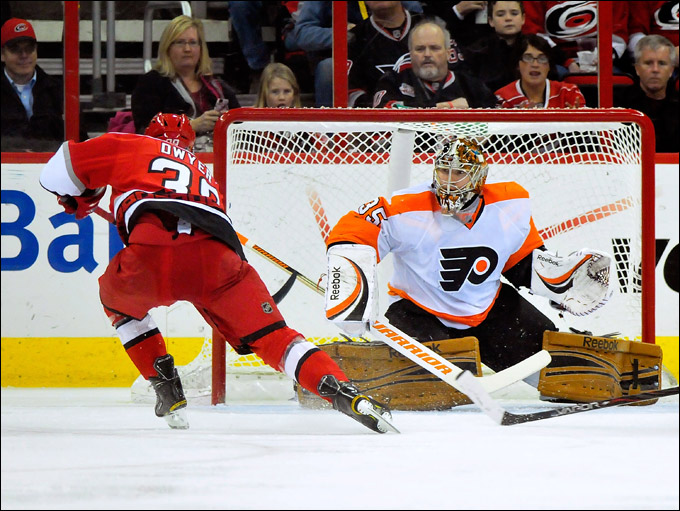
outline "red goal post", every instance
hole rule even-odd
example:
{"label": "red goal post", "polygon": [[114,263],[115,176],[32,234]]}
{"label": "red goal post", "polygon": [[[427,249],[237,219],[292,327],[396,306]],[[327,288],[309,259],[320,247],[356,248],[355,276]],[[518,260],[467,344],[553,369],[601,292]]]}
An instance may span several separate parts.
{"label": "red goal post", "polygon": [[[534,205],[534,219],[550,250],[555,242],[560,249],[598,248],[613,252],[617,261],[618,300],[598,329],[625,323],[624,335],[654,344],[654,277],[655,267],[654,208],[654,128],[648,117],[634,110],[616,109],[485,110],[291,109],[241,108],[224,113],[214,131],[214,173],[226,197],[227,209],[237,231],[315,281],[325,265],[323,237],[342,214],[379,195],[385,195],[431,176],[432,156],[443,137],[465,135],[480,140],[490,163],[489,180],[514,180],[529,190]],[[316,340],[316,326],[305,328],[316,305],[309,305],[302,296],[286,298],[280,308],[290,325]],[[212,404],[224,402],[225,344],[215,331],[212,352]],[[303,320],[290,319],[284,307],[297,307],[305,311]],[[272,292],[277,288],[268,274],[262,276]],[[257,258],[247,253],[251,264]]]}

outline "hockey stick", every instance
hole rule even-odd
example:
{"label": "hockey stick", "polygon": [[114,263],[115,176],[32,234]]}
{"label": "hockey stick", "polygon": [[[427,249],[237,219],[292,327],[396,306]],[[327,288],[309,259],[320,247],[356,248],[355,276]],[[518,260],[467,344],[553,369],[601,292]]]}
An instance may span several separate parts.
{"label": "hockey stick", "polygon": [[[291,275],[278,291],[272,295],[273,300],[277,305],[286,296],[292,287],[295,281],[296,276],[295,272],[291,272]],[[106,220],[111,224],[115,224],[115,220],[113,214],[105,210],[99,206],[95,206],[94,213]],[[241,235],[237,233],[240,239]]]}
{"label": "hockey stick", "polygon": [[[457,378],[463,371],[441,356],[399,330],[389,324],[386,319],[380,316],[380,320],[374,322],[371,330],[377,338],[458,390],[461,383],[457,382]],[[543,350],[511,367],[489,376],[477,378],[483,392],[492,392],[506,387],[538,371],[547,365],[551,359],[548,351]],[[239,238],[244,246],[252,250],[290,274],[295,275],[296,279],[320,295],[325,296],[324,288],[273,255],[244,236],[239,233]]]}
{"label": "hockey stick", "polygon": [[[679,394],[680,387],[670,387],[672,388],[651,390],[632,395],[624,396],[598,401],[564,406],[548,410],[524,414],[517,414],[509,412],[501,407],[498,403],[487,395],[479,394],[475,396],[476,400],[469,393],[468,396],[500,425],[514,425],[595,410],[654,400],[660,398]],[[465,387],[468,380],[476,380],[467,370],[458,379]],[[475,387],[467,387],[471,392],[475,392]]]}

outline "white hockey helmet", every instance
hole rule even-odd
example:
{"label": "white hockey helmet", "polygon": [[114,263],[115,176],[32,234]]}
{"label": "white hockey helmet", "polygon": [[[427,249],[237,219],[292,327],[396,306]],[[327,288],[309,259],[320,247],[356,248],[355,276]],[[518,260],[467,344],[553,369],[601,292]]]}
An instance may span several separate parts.
{"label": "white hockey helmet", "polygon": [[[472,201],[477,195],[481,194],[482,188],[485,183],[488,172],[488,167],[480,145],[476,141],[465,138],[458,138],[445,141],[443,147],[436,153],[433,175],[433,186],[435,194],[444,214],[451,215],[458,213]],[[457,183],[463,183],[460,187]]]}

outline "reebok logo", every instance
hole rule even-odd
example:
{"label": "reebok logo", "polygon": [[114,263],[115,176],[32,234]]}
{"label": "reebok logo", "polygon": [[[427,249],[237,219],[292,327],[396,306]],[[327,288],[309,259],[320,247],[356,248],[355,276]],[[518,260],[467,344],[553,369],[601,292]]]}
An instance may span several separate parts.
{"label": "reebok logo", "polygon": [[331,274],[330,289],[331,287],[331,294],[329,299],[337,301],[340,297],[340,283],[341,269],[338,267],[334,267]]}
{"label": "reebok logo", "polygon": [[616,352],[619,351],[618,347],[618,343],[616,340],[603,338],[596,338],[584,336],[583,342],[583,346],[590,348]]}
{"label": "reebok logo", "polygon": [[558,262],[549,257],[541,256],[543,255],[539,254],[537,256],[538,260],[551,264],[555,266],[558,266]]}

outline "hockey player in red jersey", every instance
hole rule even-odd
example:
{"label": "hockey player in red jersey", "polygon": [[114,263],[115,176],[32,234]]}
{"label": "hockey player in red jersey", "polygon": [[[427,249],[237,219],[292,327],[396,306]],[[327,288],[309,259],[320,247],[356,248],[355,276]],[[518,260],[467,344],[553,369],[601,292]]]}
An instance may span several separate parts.
{"label": "hockey player in red jersey", "polygon": [[156,415],[165,418],[171,428],[187,428],[186,403],[180,379],[162,335],[148,311],[154,307],[170,305],[180,300],[190,301],[210,325],[220,331],[239,354],[254,353],[274,369],[285,373],[305,388],[332,403],[335,408],[377,432],[389,430],[390,410],[368,397],[360,394],[330,357],[288,326],[259,276],[246,260],[241,245],[225,211],[224,201],[211,170],[192,153],[195,135],[186,115],[158,114],[151,122],[144,135],[109,133],[81,143],[66,141],[45,166],[40,177],[41,185],[56,196],[65,210],[80,219],[93,212],[107,189],[111,185],[111,206],[116,224],[125,246],[112,260],[99,280],[101,301],[129,356],[142,375],[151,382],[157,394]]}

